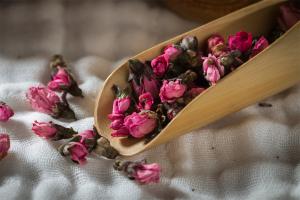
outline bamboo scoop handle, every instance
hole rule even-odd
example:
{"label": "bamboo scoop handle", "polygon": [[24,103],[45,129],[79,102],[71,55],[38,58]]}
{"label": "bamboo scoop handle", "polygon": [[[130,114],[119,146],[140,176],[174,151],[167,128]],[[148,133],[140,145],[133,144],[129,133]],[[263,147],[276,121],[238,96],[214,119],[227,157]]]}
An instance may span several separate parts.
{"label": "bamboo scoop handle", "polygon": [[177,115],[175,119],[159,134],[157,140],[153,140],[147,145],[146,149],[161,144],[196,128],[200,128],[229,114],[237,111],[252,104],[286,89],[294,85],[300,81],[300,22],[294,26],[280,38],[270,45],[269,47],[223,79],[218,83],[207,90],[195,99]]}

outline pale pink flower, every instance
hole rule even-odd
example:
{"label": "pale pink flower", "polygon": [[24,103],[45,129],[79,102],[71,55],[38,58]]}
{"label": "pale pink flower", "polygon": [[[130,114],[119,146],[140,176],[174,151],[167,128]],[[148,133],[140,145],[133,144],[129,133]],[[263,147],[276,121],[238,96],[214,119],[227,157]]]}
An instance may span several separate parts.
{"label": "pale pink flower", "polygon": [[40,86],[36,87],[30,87],[27,93],[26,92],[26,96],[31,105],[34,110],[48,114],[53,115],[57,112],[58,112],[57,104],[60,103],[60,98],[51,90],[43,86]]}
{"label": "pale pink flower", "polygon": [[172,103],[176,101],[176,99],[182,97],[185,92],[187,88],[185,84],[182,84],[179,80],[173,81],[169,81],[165,80],[164,79],[163,84],[160,90],[160,94],[159,95],[162,102],[165,102]]}
{"label": "pale pink flower", "polygon": [[214,56],[210,54],[209,53],[208,57],[203,57],[204,61],[203,62],[203,70],[205,77],[210,83],[214,85],[224,74],[224,70],[225,70],[223,65],[221,64],[219,59],[218,59]]}
{"label": "pale pink flower", "polygon": [[52,122],[39,122],[35,121],[32,125],[32,131],[37,135],[46,139],[51,139],[55,137],[57,133],[58,132],[56,128]]}

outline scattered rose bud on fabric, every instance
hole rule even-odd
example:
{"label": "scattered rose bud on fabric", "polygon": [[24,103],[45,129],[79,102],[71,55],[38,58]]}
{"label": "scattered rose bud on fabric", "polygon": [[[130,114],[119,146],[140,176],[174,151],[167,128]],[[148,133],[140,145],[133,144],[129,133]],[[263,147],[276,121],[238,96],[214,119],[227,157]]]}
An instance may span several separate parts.
{"label": "scattered rose bud on fabric", "polygon": [[62,146],[60,151],[63,156],[67,156],[70,155],[72,160],[73,161],[78,164],[82,165],[86,163],[86,158],[88,154],[88,150],[87,149],[84,145],[79,142],[71,142],[67,144]]}
{"label": "scattered rose bud on fabric", "polygon": [[168,45],[164,50],[164,54],[163,54],[165,58],[165,60],[169,61],[167,62],[174,61],[182,52],[182,50],[178,47],[173,46],[175,45]]}
{"label": "scattered rose bud on fabric", "polygon": [[0,101],[0,121],[5,122],[9,120],[9,118],[11,118],[14,114],[14,112],[10,106],[9,106],[5,103]]}
{"label": "scattered rose bud on fabric", "polygon": [[228,41],[230,50],[234,50],[238,49],[239,50],[243,53],[249,50],[252,45],[252,34],[250,33],[244,32],[246,31],[240,31],[242,32],[238,32],[234,35],[230,35],[228,38]]}
{"label": "scattered rose bud on fabric", "polygon": [[141,138],[153,131],[156,128],[157,124],[157,120],[156,113],[151,111],[149,111],[143,112],[143,111],[139,113],[134,112],[130,115],[126,116],[124,120],[124,124],[129,131],[130,135],[131,135],[136,138]]}
{"label": "scattered rose bud on fabric", "polygon": [[167,70],[168,70],[169,64],[168,60],[166,59],[164,55],[161,55],[155,58],[151,61],[151,66],[155,75],[157,75],[159,77],[163,77]]}
{"label": "scattered rose bud on fabric", "polygon": [[57,72],[52,78],[52,79],[48,84],[48,88],[54,91],[60,91],[69,88],[71,85],[71,81],[72,81],[69,75],[65,69],[60,67],[58,67],[58,71]]}
{"label": "scattered rose bud on fabric", "polygon": [[210,54],[209,53],[208,57],[203,57],[204,61],[203,62],[203,70],[205,77],[212,85],[216,84],[216,83],[224,74],[224,70],[225,70],[223,65],[221,64],[219,59],[218,59],[214,56]]}
{"label": "scattered rose bud on fabric", "polygon": [[8,134],[1,133],[0,136],[0,160],[1,160],[6,156],[8,151],[10,147],[10,139]]}
{"label": "scattered rose bud on fabric", "polygon": [[114,164],[114,169],[119,171],[123,171],[127,176],[128,178],[136,181],[141,184],[159,183],[160,179],[161,168],[158,163],[147,164],[145,160],[135,162],[131,161],[121,161],[117,160]]}
{"label": "scattered rose bud on fabric", "polygon": [[294,2],[291,2],[285,3],[279,7],[280,11],[280,15],[277,20],[280,27],[282,31],[286,31],[294,25],[300,20],[300,7],[298,2],[298,8],[295,0]]}
{"label": "scattered rose bud on fabric", "polygon": [[34,110],[48,114],[52,115],[56,115],[58,111],[58,104],[61,102],[59,97],[56,93],[49,89],[43,86],[39,86],[37,87],[30,87],[27,93],[26,92],[26,96],[31,105]]}
{"label": "scattered rose bud on fabric", "polygon": [[258,41],[257,40],[252,50],[252,52],[250,56],[251,57],[253,57],[262,51],[266,48],[267,48],[269,44],[266,38],[262,36],[261,36]]}
{"label": "scattered rose bud on fabric", "polygon": [[51,122],[42,122],[34,121],[32,125],[32,131],[37,135],[43,138],[48,139],[55,140],[53,141],[64,139],[68,139],[74,137],[72,136],[78,133],[71,128],[67,128],[60,125],[54,123],[50,121]]}
{"label": "scattered rose bud on fabric", "polygon": [[66,102],[62,102],[57,94],[53,91],[44,86],[38,86],[36,87],[30,87],[26,94],[26,97],[29,102],[34,110],[51,115],[52,117],[57,118],[76,119],[75,114],[71,108],[70,108],[68,103]]}
{"label": "scattered rose bud on fabric", "polygon": [[160,90],[160,96],[161,102],[164,102],[171,103],[175,102],[177,98],[182,97],[185,92],[187,88],[185,84],[182,84],[180,80],[173,81],[169,81],[165,80],[164,79],[163,84]]}
{"label": "scattered rose bud on fabric", "polygon": [[92,130],[86,130],[80,133],[79,134],[80,138],[80,142],[81,144],[85,145],[85,146],[88,150],[90,152],[94,149],[97,143],[98,136],[97,133],[96,133]]}
{"label": "scattered rose bud on fabric", "polygon": [[154,100],[150,92],[148,92],[141,94],[139,97],[139,103],[138,108],[141,109],[147,110],[151,110],[151,108],[154,102]]}
{"label": "scattered rose bud on fabric", "polygon": [[46,139],[50,139],[55,137],[57,132],[57,130],[52,122],[39,122],[35,121],[32,125],[32,131],[37,135]]}

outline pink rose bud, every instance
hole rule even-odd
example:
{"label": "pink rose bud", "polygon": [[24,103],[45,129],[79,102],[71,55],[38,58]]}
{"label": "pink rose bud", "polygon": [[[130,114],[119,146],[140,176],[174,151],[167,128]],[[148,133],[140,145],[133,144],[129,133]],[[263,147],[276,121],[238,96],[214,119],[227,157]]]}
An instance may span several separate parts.
{"label": "pink rose bud", "polygon": [[6,104],[5,103],[0,101],[0,121],[5,122],[9,120],[9,118],[13,116],[14,114],[13,110]]}
{"label": "pink rose bud", "polygon": [[129,132],[128,128],[124,125],[122,125],[119,129],[115,130],[112,131],[111,136],[114,137],[125,137],[130,135]]}
{"label": "pink rose bud", "polygon": [[6,156],[8,151],[10,147],[10,142],[9,135],[5,134],[1,133],[3,134],[0,134],[0,160],[1,160]]}
{"label": "pink rose bud", "polygon": [[120,129],[123,125],[124,120],[122,119],[116,119],[112,121],[109,127],[114,130],[116,130]]}
{"label": "pink rose bud", "polygon": [[250,49],[250,48],[252,45],[252,35],[253,34],[242,31],[240,32],[238,32],[234,35],[229,36],[228,41],[230,50],[239,50],[243,53]]}
{"label": "pink rose bud", "polygon": [[66,145],[66,149],[69,153],[71,155],[71,159],[75,162],[81,165],[86,163],[86,156],[88,155],[88,151],[86,147],[82,144],[79,142],[70,142],[70,143]]}
{"label": "pink rose bud", "polygon": [[139,106],[138,104],[139,109],[150,110],[151,110],[151,108],[154,102],[153,98],[151,94],[152,93],[147,92],[142,94],[139,97]]}
{"label": "pink rose bud", "polygon": [[158,84],[159,84],[157,80],[153,77],[148,77],[144,75],[142,78],[142,85],[144,92],[150,92],[154,98],[158,97],[159,91]]}
{"label": "pink rose bud", "polygon": [[185,92],[187,88],[185,84],[182,84],[179,80],[173,81],[169,81],[165,80],[164,79],[163,84],[160,90],[160,94],[159,95],[162,102],[172,103],[176,101],[176,99],[182,97]]}
{"label": "pink rose bud", "polygon": [[267,48],[269,44],[266,38],[262,36],[261,36],[257,42],[255,44],[252,50],[252,53],[250,57],[253,57],[262,51],[266,48]]}
{"label": "pink rose bud", "polygon": [[72,83],[72,81],[67,71],[64,69],[60,67],[58,67],[58,70],[56,74],[52,77],[52,82],[51,80],[48,84],[48,88],[54,91],[59,91],[66,88],[70,87]]}
{"label": "pink rose bud", "polygon": [[156,127],[157,125],[157,121],[156,114],[153,112],[149,111],[147,112],[142,112],[138,113],[134,112],[126,117],[125,116],[124,124],[127,128],[129,131],[130,135],[131,135],[136,138],[141,138],[153,131]]}
{"label": "pink rose bud", "polygon": [[88,152],[90,152],[95,148],[97,141],[98,138],[96,133],[92,130],[86,130],[78,134],[80,137],[80,143],[84,145],[85,145],[86,149],[87,147]]}
{"label": "pink rose bud", "polygon": [[163,56],[165,55],[161,55],[155,58],[151,61],[151,66],[155,75],[159,76],[157,77],[162,77],[166,72],[168,70],[169,64],[167,59]]}
{"label": "pink rose bud", "polygon": [[174,45],[168,45],[164,50],[164,54],[165,60],[169,61],[173,61],[182,53],[181,49],[174,47]]}
{"label": "pink rose bud", "polygon": [[37,135],[46,139],[51,139],[55,137],[57,133],[57,130],[52,122],[39,122],[35,121],[32,125],[32,131]]}
{"label": "pink rose bud", "polygon": [[[298,8],[292,3],[286,3],[280,6],[280,15],[278,19],[277,20],[282,31],[286,31],[294,25],[300,20],[300,8]],[[294,2],[296,2],[295,0]]]}
{"label": "pink rose bud", "polygon": [[71,128],[67,128],[57,124],[51,122],[42,122],[34,121],[34,123],[32,125],[32,131],[37,135],[43,138],[48,139],[55,140],[53,141],[64,139],[68,139],[72,137],[74,137],[72,136],[78,133]]}
{"label": "pink rose bud", "polygon": [[203,64],[203,71],[206,79],[214,85],[224,74],[224,66],[221,64],[219,59],[218,59],[214,56],[210,54],[209,53],[208,57],[203,57],[204,61]]}
{"label": "pink rose bud", "polygon": [[136,162],[130,161],[126,161],[116,160],[113,166],[114,170],[122,171],[126,174],[128,178],[136,181],[141,184],[158,183],[160,178],[160,173],[161,169],[158,163],[147,164],[147,160],[135,161]]}
{"label": "pink rose bud", "polygon": [[208,48],[209,52],[212,52],[212,49],[217,45],[221,44],[225,44],[225,41],[223,37],[217,34],[215,34],[213,35],[208,38]]}
{"label": "pink rose bud", "polygon": [[126,96],[128,97],[122,98],[118,98],[114,100],[113,105],[113,109],[112,113],[115,114],[122,114],[128,110],[130,106],[131,101],[130,98],[131,97]]}
{"label": "pink rose bud", "polygon": [[30,103],[33,109],[37,111],[52,115],[55,115],[58,111],[57,104],[61,103],[60,102],[60,98],[51,90],[43,86],[40,86],[36,87],[30,87],[26,95],[26,96]]}
{"label": "pink rose bud", "polygon": [[141,184],[158,183],[160,179],[160,173],[161,169],[159,165],[160,164],[154,163],[150,164],[144,164],[138,165],[135,167],[135,171],[132,176],[136,179],[135,180]]}
{"label": "pink rose bud", "polygon": [[93,139],[96,135],[96,133],[92,130],[86,130],[78,134],[81,136],[81,140],[88,139]]}

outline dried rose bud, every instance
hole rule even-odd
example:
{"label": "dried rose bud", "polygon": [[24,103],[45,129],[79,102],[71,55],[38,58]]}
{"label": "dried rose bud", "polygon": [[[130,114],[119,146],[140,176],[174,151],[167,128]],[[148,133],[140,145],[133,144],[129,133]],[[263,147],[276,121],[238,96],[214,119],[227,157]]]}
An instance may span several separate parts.
{"label": "dried rose bud", "polygon": [[99,136],[92,130],[86,130],[84,131],[80,133],[79,132],[80,139],[80,143],[84,145],[85,145],[85,146],[88,150],[90,152],[94,149],[97,143],[97,140]]}
{"label": "dried rose bud", "polygon": [[0,133],[0,160],[1,160],[6,156],[8,151],[10,147],[10,139],[8,134],[6,134],[2,133],[1,135]]}
{"label": "dried rose bud", "polygon": [[161,102],[166,102],[171,103],[175,102],[178,98],[182,97],[185,92],[187,88],[185,84],[182,84],[180,80],[170,81],[165,80],[164,79],[163,84],[160,90],[160,96]]}
{"label": "dried rose bud", "polygon": [[106,138],[102,137],[97,140],[97,145],[93,152],[100,156],[103,156],[109,159],[115,159],[119,154],[117,150],[110,146],[110,143]]}
{"label": "dried rose bud", "polygon": [[53,71],[54,70],[58,67],[66,68],[67,66],[61,55],[54,55],[51,60],[50,63],[50,67]]}
{"label": "dried rose bud", "polygon": [[114,137],[126,137],[130,135],[128,128],[124,125],[124,122],[123,125],[119,128],[115,130],[112,131],[111,136]]}
{"label": "dried rose bud", "polygon": [[122,98],[118,98],[114,100],[113,104],[113,108],[112,113],[115,114],[122,114],[124,113],[129,109],[131,101],[129,96]]}
{"label": "dried rose bud", "polygon": [[167,62],[174,61],[182,52],[182,50],[178,47],[177,47],[172,44],[173,45],[168,45],[164,50],[164,54],[163,54],[165,58],[165,60],[169,61]]}
{"label": "dried rose bud", "polygon": [[82,165],[86,163],[86,156],[88,155],[88,151],[86,147],[82,144],[79,142],[70,142],[64,145],[59,148],[61,155],[66,156],[70,155],[72,160],[73,161],[78,164]]}
{"label": "dried rose bud", "polygon": [[286,31],[294,25],[300,20],[300,8],[299,1],[291,1],[288,3],[286,3],[282,5],[279,7],[280,11],[280,15],[277,20],[280,27],[282,31]]}
{"label": "dried rose bud", "polygon": [[224,39],[221,35],[217,34],[214,34],[210,36],[207,41],[208,43],[208,50],[211,54],[212,53],[212,49],[216,46],[220,44],[225,44],[225,40]]}
{"label": "dried rose bud", "polygon": [[255,43],[251,53],[250,58],[253,57],[262,51],[266,48],[267,48],[269,44],[266,38],[262,36],[261,36],[258,41],[255,42],[257,43]]}
{"label": "dried rose bud", "polygon": [[48,84],[48,88],[54,91],[59,91],[66,90],[71,86],[72,82],[71,78],[67,72],[64,68],[58,67],[58,70],[56,74],[52,77],[52,82],[51,80]]}
{"label": "dried rose bud", "polygon": [[155,75],[159,77],[163,77],[166,72],[167,71],[169,67],[169,63],[168,59],[165,58],[169,56],[159,55],[161,56],[159,56],[155,58],[151,61],[151,66]]}
{"label": "dried rose bud", "polygon": [[69,93],[74,96],[84,97],[83,96],[82,91],[79,87],[73,76],[67,66],[61,55],[54,55],[50,63],[51,73],[51,80],[48,84],[48,86],[51,90],[58,91],[58,92],[65,91]]}
{"label": "dried rose bud", "polygon": [[150,92],[148,92],[141,94],[139,97],[139,101],[138,108],[141,109],[147,110],[151,110],[151,108],[154,102],[154,100]]}
{"label": "dried rose bud", "polygon": [[150,92],[154,98],[158,97],[159,89],[158,82],[154,76],[152,69],[149,64],[145,64],[145,65],[138,60],[129,60],[129,76],[128,81],[131,85],[132,90],[133,89],[135,97],[138,98],[142,93],[146,92]]}
{"label": "dried rose bud", "polygon": [[117,160],[114,165],[114,169],[119,171],[123,171],[128,177],[129,178],[134,180],[141,184],[158,183],[160,179],[160,175],[161,169],[158,163],[147,164],[145,160],[135,162],[129,161],[121,161]]}
{"label": "dried rose bud", "polygon": [[180,44],[180,47],[184,49],[185,50],[191,50],[196,52],[198,48],[198,41],[196,37],[192,36],[187,36],[183,38]]}
{"label": "dried rose bud", "polygon": [[9,118],[13,116],[14,115],[14,111],[12,110],[10,106],[9,106],[5,103],[0,101],[0,121],[5,122],[9,120]]}
{"label": "dried rose bud", "polygon": [[183,109],[183,106],[173,105],[169,107],[168,106],[167,115],[168,119],[171,120]]}
{"label": "dried rose bud", "polygon": [[134,112],[130,115],[126,116],[124,120],[124,124],[129,131],[130,135],[131,135],[136,138],[141,138],[153,131],[156,128],[157,124],[157,117],[155,112],[149,111],[143,111],[139,113]]}
{"label": "dried rose bud", "polygon": [[26,96],[30,103],[33,109],[37,111],[52,115],[56,115],[58,111],[57,105],[61,102],[59,97],[54,92],[43,86],[39,86],[37,87],[30,87],[26,95]]}
{"label": "dried rose bud", "polygon": [[26,94],[26,96],[29,102],[34,110],[48,114],[54,117],[54,118],[58,118],[60,117],[70,119],[76,119],[75,114],[70,108],[67,102],[62,102],[55,92],[43,86],[39,86],[37,87],[30,87]]}
{"label": "dried rose bud", "polygon": [[204,91],[205,91],[205,88],[199,87],[195,87],[191,88],[191,89],[187,91],[187,95],[191,97],[191,98],[195,98],[196,97]]}
{"label": "dried rose bud", "polygon": [[228,50],[226,44],[219,44],[215,46],[211,49],[211,52],[214,56],[219,57],[223,55],[227,54]]}
{"label": "dried rose bud", "polygon": [[252,44],[252,35],[253,34],[242,31],[240,32],[238,32],[234,35],[229,36],[228,39],[229,46],[230,50],[234,50],[238,49],[239,50],[243,53],[247,51],[251,48]]}
{"label": "dried rose bud", "polygon": [[195,81],[198,77],[197,73],[191,70],[187,70],[187,71],[183,73],[178,76],[178,79],[180,79],[182,83],[186,84],[190,84]]}
{"label": "dried rose bud", "polygon": [[216,57],[211,54],[209,54],[208,57],[203,57],[204,60],[203,65],[203,70],[206,80],[208,80],[210,83],[214,85],[224,74],[225,72],[224,66],[220,63],[220,60],[216,58]]}
{"label": "dried rose bud", "polygon": [[72,138],[72,136],[78,133],[71,128],[67,128],[57,124],[55,124],[52,122],[42,122],[34,121],[34,123],[32,125],[32,131],[37,135],[46,139],[56,140],[67,139]]}

